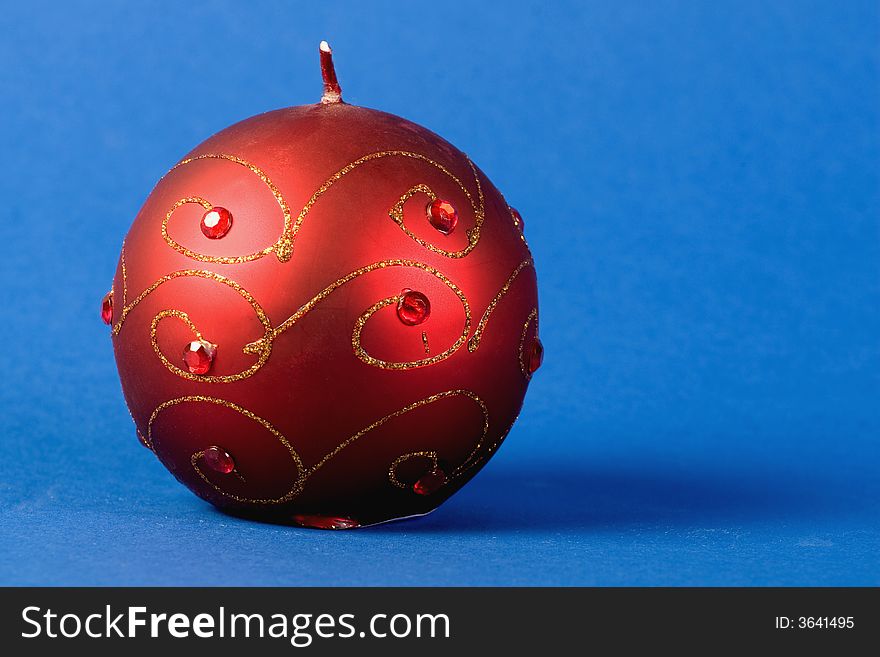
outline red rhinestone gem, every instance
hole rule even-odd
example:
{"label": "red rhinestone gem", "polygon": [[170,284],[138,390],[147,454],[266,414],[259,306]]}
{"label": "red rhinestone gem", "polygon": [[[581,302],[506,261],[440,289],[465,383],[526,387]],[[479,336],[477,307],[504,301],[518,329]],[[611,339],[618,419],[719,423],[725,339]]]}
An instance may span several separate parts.
{"label": "red rhinestone gem", "polygon": [[423,475],[413,486],[413,490],[416,494],[423,495],[429,495],[437,491],[447,482],[447,478],[445,472],[437,466],[430,471]]}
{"label": "red rhinestone gem", "polygon": [[521,215],[518,210],[510,206],[510,211],[514,219],[515,225],[520,231],[524,231],[524,223]]}
{"label": "red rhinestone gem", "polygon": [[113,308],[113,292],[109,292],[103,297],[101,309],[101,318],[104,323],[108,325],[112,324]]}
{"label": "red rhinestone gem", "polygon": [[204,340],[196,340],[187,344],[183,352],[183,358],[189,372],[198,375],[206,374],[210,369],[216,353],[216,346]]}
{"label": "red rhinestone gem", "polygon": [[318,515],[303,514],[293,515],[293,521],[297,524],[302,527],[318,529],[350,529],[359,527],[360,523],[350,518]]}
{"label": "red rhinestone gem", "polygon": [[440,232],[446,235],[450,234],[454,229],[458,221],[457,212],[452,204],[444,200],[437,198],[427,206],[427,215],[432,226]]}
{"label": "red rhinestone gem", "polygon": [[405,289],[402,294],[398,303],[397,312],[400,321],[407,325],[412,326],[420,324],[427,320],[430,314],[430,303],[427,297],[423,294],[414,290]]}
{"label": "red rhinestone gem", "polygon": [[205,212],[201,220],[200,226],[203,233],[206,237],[213,239],[218,239],[223,237],[231,228],[233,219],[231,212],[222,207],[216,206]]}
{"label": "red rhinestone gem", "polygon": [[234,460],[230,454],[221,448],[216,446],[211,446],[204,451],[203,456],[206,465],[216,472],[223,474],[230,474],[235,468]]}
{"label": "red rhinestone gem", "polygon": [[544,352],[543,346],[540,340],[536,337],[533,343],[529,356],[528,368],[529,374],[533,374],[541,365],[543,360]]}

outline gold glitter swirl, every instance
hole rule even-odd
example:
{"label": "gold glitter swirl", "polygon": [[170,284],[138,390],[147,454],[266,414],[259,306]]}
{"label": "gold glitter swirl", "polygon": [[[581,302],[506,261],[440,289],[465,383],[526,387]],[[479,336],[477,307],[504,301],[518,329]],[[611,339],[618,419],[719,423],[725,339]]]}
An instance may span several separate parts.
{"label": "gold glitter swirl", "polygon": [[409,237],[428,250],[452,258],[463,258],[475,248],[479,241],[485,216],[484,199],[478,173],[472,162],[468,160],[474,175],[478,199],[476,203],[470,193],[460,180],[450,172],[438,164],[430,161],[453,179],[468,199],[475,214],[475,223],[473,227],[467,230],[468,246],[458,251],[449,251],[436,246],[416,235],[406,227],[403,209],[406,202],[419,192],[425,194],[432,203],[438,197],[429,186],[422,184],[418,184],[407,191],[392,207],[389,214],[395,222]]}
{"label": "gold glitter swirl", "polygon": [[402,295],[389,297],[378,302],[369,308],[357,319],[352,336],[352,345],[358,358],[369,365],[384,369],[397,370],[404,370],[431,365],[446,359],[458,350],[465,343],[469,331],[471,318],[468,304],[464,294],[443,277],[444,282],[459,296],[465,310],[465,321],[462,333],[458,339],[446,350],[438,354],[414,361],[400,362],[391,362],[379,359],[369,355],[360,343],[361,333],[364,327],[374,313],[386,306],[399,303]]}
{"label": "gold glitter swirl", "polygon": [[[193,380],[215,380],[219,377],[209,377],[205,375],[195,375],[178,367],[169,361],[159,346],[157,336],[157,328],[160,321],[167,317],[173,317],[178,319],[187,325],[199,342],[206,342],[216,349],[217,345],[210,341],[205,339],[201,333],[185,312],[175,309],[166,309],[158,313],[153,319],[151,323],[150,336],[153,349],[164,365],[176,375]],[[253,372],[245,374],[245,376],[250,376]]]}
{"label": "gold glitter swirl", "polygon": [[289,452],[298,472],[297,478],[289,490],[281,497],[265,499],[246,498],[225,491],[207,478],[197,464],[205,451],[199,451],[192,455],[191,462],[194,469],[201,478],[213,488],[223,495],[240,502],[259,504],[281,504],[291,500],[300,493],[306,478],[306,472],[299,455],[283,434],[274,427],[271,423],[247,409],[227,400],[201,395],[192,395],[172,399],[162,403],[154,410],[148,422],[147,439],[151,445],[156,445],[152,435],[153,425],[161,412],[172,406],[187,403],[208,403],[223,406],[231,409],[260,424],[280,442]]}
{"label": "gold glitter swirl", "polygon": [[411,487],[399,481],[397,474],[398,467],[403,463],[414,458],[426,458],[431,460],[433,469],[439,468],[437,452],[431,451],[421,451],[402,455],[395,459],[390,466],[389,471],[389,480],[394,486],[408,491]]}
{"label": "gold glitter swirl", "polygon": [[[474,174],[477,193],[477,202],[475,202],[471,194],[459,178],[443,165],[419,153],[396,150],[376,152],[363,156],[342,168],[325,181],[311,197],[297,218],[293,228],[293,237],[297,232],[305,217],[316,202],[332,185],[344,176],[367,162],[389,157],[404,157],[421,161],[439,170],[455,182],[470,201],[475,213],[475,225],[468,234],[469,246],[458,252],[445,251],[419,238],[406,228],[403,221],[402,210],[403,203],[410,197],[405,194],[388,213],[407,235],[429,250],[451,257],[460,258],[468,254],[478,243],[484,216],[484,202],[482,188],[474,165],[468,160]],[[429,189],[426,186],[419,186],[413,190]],[[416,191],[410,190],[407,194],[411,195]]]}
{"label": "gold glitter swirl", "polygon": [[152,446],[143,435],[139,428],[136,420],[135,420],[130,408],[127,408],[130,417],[135,427],[137,437],[140,443],[145,447],[151,451],[155,453]]}
{"label": "gold glitter swirl", "polygon": [[[201,335],[185,312],[173,309],[160,311],[151,322],[150,338],[153,348],[167,369],[180,377],[195,381],[227,383],[250,377],[263,366],[268,359],[272,349],[272,339],[262,340],[260,349],[250,352],[258,354],[258,360],[244,371],[230,375],[195,375],[172,364],[160,350],[157,339],[157,327],[159,322],[166,317],[174,317],[185,322],[199,339]],[[272,327],[269,319],[256,299],[243,287],[233,280],[211,271],[199,270],[178,270],[162,277],[153,283],[137,297],[123,307],[119,319],[112,329],[112,335],[118,335],[129,313],[144,299],[159,287],[168,281],[183,277],[197,277],[215,281],[233,289],[250,305],[265,331],[265,336],[272,336]]]}
{"label": "gold glitter swirl", "polygon": [[199,341],[204,338],[185,312],[175,309],[167,309],[159,312],[151,322],[150,337],[153,348],[165,367],[178,376],[190,380],[217,383],[228,383],[252,376],[266,363],[271,352],[274,339],[293,325],[336,289],[353,279],[375,270],[395,266],[411,267],[420,269],[436,277],[455,293],[462,305],[465,317],[462,333],[452,346],[439,354],[414,361],[402,362],[390,362],[375,358],[367,353],[360,343],[361,332],[367,321],[380,308],[399,301],[400,295],[387,298],[369,308],[356,321],[352,336],[353,351],[364,363],[384,369],[402,370],[434,364],[447,358],[457,351],[465,341],[470,330],[471,316],[469,304],[462,290],[446,276],[436,269],[418,261],[394,259],[377,262],[354,271],[326,287],[289,318],[274,328],[265,312],[253,296],[238,283],[217,273],[204,270],[179,270],[161,277],[129,303],[123,306],[118,320],[112,330],[112,335],[118,335],[129,313],[151,293],[164,283],[180,277],[198,277],[216,281],[233,289],[249,303],[264,329],[264,336],[242,348],[244,353],[258,355],[257,361],[244,371],[230,375],[199,375],[193,374],[175,365],[163,354],[158,344],[157,331],[159,322],[169,316],[185,322]]}
{"label": "gold glitter swirl", "polygon": [[122,302],[124,307],[127,301],[127,278],[125,258],[125,240],[123,240],[122,248],[120,258],[121,271],[123,287]]}
{"label": "gold glitter swirl", "polygon": [[431,244],[413,234],[404,224],[402,209],[404,201],[417,191],[427,190],[427,194],[434,195],[427,186],[422,185],[409,191],[391,210],[389,214],[407,235],[429,250],[454,258],[464,257],[475,247],[479,240],[484,217],[484,199],[480,181],[475,166],[468,160],[474,175],[477,197],[476,201],[460,179],[443,165],[425,156],[415,152],[391,150],[371,153],[361,157],[331,175],[311,196],[295,220],[283,195],[267,174],[254,164],[234,155],[209,153],[181,160],[172,170],[197,160],[214,159],[229,161],[243,166],[256,175],[269,189],[278,203],[283,215],[283,230],[277,241],[264,249],[250,254],[237,256],[211,256],[188,249],[174,240],[168,233],[168,222],[176,209],[187,203],[197,203],[207,210],[213,209],[213,204],[200,196],[191,196],[178,200],[166,214],[161,227],[163,238],[170,247],[196,261],[220,264],[239,264],[259,259],[271,253],[275,253],[281,263],[291,259],[295,239],[306,217],[319,198],[343,177],[365,163],[388,157],[406,157],[424,162],[444,173],[456,183],[469,200],[475,214],[475,224],[467,233],[469,246],[459,251],[447,251]]}
{"label": "gold glitter swirl", "polygon": [[519,417],[519,412],[508,425],[505,430],[501,432],[496,440],[487,449],[485,453],[485,460],[488,460],[500,446],[507,437],[515,424]]}
{"label": "gold glitter swirl", "polygon": [[[301,493],[310,477],[346,448],[367,434],[391,420],[404,415],[416,409],[446,398],[462,396],[472,400],[480,408],[483,418],[480,436],[474,448],[464,462],[451,473],[450,480],[461,475],[472,465],[485,440],[489,425],[488,409],[482,399],[469,390],[457,389],[438,393],[412,403],[381,418],[349,437],[309,468],[305,467],[298,453],[284,435],[268,421],[245,408],[227,400],[203,395],[193,395],[175,398],[162,403],[153,412],[148,421],[145,444],[155,451],[154,425],[161,412],[170,407],[187,403],[209,403],[229,408],[260,424],[280,442],[289,452],[298,472],[297,478],[285,494],[276,498],[248,498],[225,491],[209,479],[197,464],[204,454],[204,450],[200,450],[191,455],[191,465],[200,478],[222,495],[238,502],[267,505],[275,505],[289,502]],[[398,465],[406,459],[421,455],[433,454],[435,468],[437,452],[418,452],[397,457],[389,471],[389,477],[393,485],[404,488],[396,478],[395,472]]]}
{"label": "gold glitter swirl", "polygon": [[136,428],[136,434],[139,441],[145,447],[151,451],[154,451],[152,446],[142,434],[139,429]]}
{"label": "gold glitter swirl", "polygon": [[[467,390],[453,390],[437,394],[415,403],[421,405],[454,395],[463,395],[475,402],[480,409],[483,416],[483,424],[481,434],[473,449],[464,461],[449,474],[449,481],[461,476],[476,463],[478,455],[482,448],[489,429],[489,420],[488,409],[484,401],[475,394]],[[422,451],[405,454],[395,459],[389,467],[389,481],[398,488],[409,489],[410,487],[401,483],[397,477],[397,469],[404,461],[417,457],[426,457],[432,459],[433,468],[438,468],[438,454],[433,451]],[[501,441],[499,439],[489,450],[487,454],[491,453]],[[398,413],[408,412],[409,406]]]}
{"label": "gold glitter swirl", "polygon": [[204,256],[181,245],[168,234],[168,224],[174,212],[180,207],[187,204],[196,204],[200,205],[207,211],[212,210],[214,206],[210,202],[203,198],[198,196],[191,196],[179,200],[174,203],[167,213],[161,224],[161,230],[162,236],[167,244],[177,251],[193,259],[198,260],[211,262],[214,260],[206,260],[206,258],[213,258],[213,256]]}
{"label": "gold glitter swirl", "polygon": [[266,186],[274,196],[282,212],[283,218],[283,230],[276,242],[262,250],[246,255],[226,257],[222,256],[211,256],[193,251],[179,244],[168,234],[167,225],[174,211],[181,206],[188,203],[197,203],[207,210],[213,209],[213,205],[202,197],[194,196],[181,199],[175,203],[165,216],[161,228],[163,238],[170,247],[190,258],[202,262],[222,264],[238,264],[259,259],[274,252],[280,262],[286,262],[291,258],[294,233],[292,226],[291,211],[281,192],[264,171],[253,164],[237,156],[226,154],[213,154],[209,153],[186,158],[173,167],[172,171],[191,162],[208,159],[215,159],[229,161],[244,167],[256,175]]}
{"label": "gold glitter swirl", "polygon": [[463,396],[473,401],[480,409],[484,419],[481,434],[473,450],[461,465],[452,472],[452,477],[458,476],[471,466],[472,462],[482,446],[488,432],[489,422],[488,410],[484,401],[473,392],[463,389],[457,389],[438,393],[412,403],[376,421],[345,440],[308,470],[309,476],[322,467],[331,459],[348,446],[371,431],[395,418],[406,414],[417,408],[428,405],[440,400],[456,396]]}
{"label": "gold glitter swirl", "polygon": [[[182,378],[210,382],[231,382],[251,376],[268,360],[274,338],[288,328],[336,288],[355,277],[380,267],[400,265],[418,267],[432,274],[446,284],[461,300],[465,313],[465,326],[462,334],[452,347],[438,354],[414,361],[398,363],[381,360],[369,355],[360,344],[360,332],[371,314],[400,297],[388,298],[373,306],[358,318],[351,339],[356,356],[366,363],[380,368],[401,370],[433,364],[451,356],[467,339],[471,320],[468,302],[459,288],[436,269],[415,261],[390,260],[366,266],[331,284],[279,326],[273,328],[257,302],[242,286],[218,274],[202,270],[183,270],[169,274],[159,279],[132,302],[128,304],[125,262],[125,246],[123,242],[122,256],[123,306],[119,319],[112,329],[112,335],[118,335],[129,312],[144,298],[161,284],[179,276],[199,276],[212,279],[232,287],[249,302],[266,330],[264,337],[244,347],[244,353],[259,355],[258,361],[245,371],[228,376],[195,375],[171,363],[158,346],[156,334],[159,321],[167,317],[174,317],[186,323],[195,334],[200,335],[186,313],[178,310],[166,310],[159,313],[151,323],[151,340],[153,348],[166,368]],[[214,207],[208,200],[199,196],[189,196],[175,202],[164,218],[161,227],[163,239],[171,248],[197,261],[220,264],[237,264],[252,261],[274,252],[282,262],[291,258],[294,239],[308,213],[320,197],[337,181],[364,163],[388,157],[405,157],[421,161],[435,167],[454,181],[469,200],[475,213],[475,224],[467,233],[469,242],[467,248],[454,252],[441,249],[416,236],[404,224],[402,205],[413,193],[421,191],[436,199],[434,193],[425,185],[414,186],[392,209],[389,214],[407,235],[429,250],[454,258],[465,257],[478,243],[484,216],[484,197],[476,167],[469,161],[476,187],[476,200],[459,178],[443,165],[417,153],[406,151],[381,151],[366,155],[345,166],[330,177],[315,191],[295,220],[291,219],[290,209],[279,189],[261,169],[239,157],[226,154],[203,154],[182,160],[174,169],[198,160],[215,159],[233,162],[250,170],[267,186],[276,199],[284,217],[284,229],[276,243],[258,252],[240,256],[210,256],[193,251],[176,242],[168,233],[168,222],[177,208],[189,203],[197,203],[207,210]],[[423,338],[426,355],[430,352],[425,334]]]}
{"label": "gold glitter swirl", "polygon": [[478,349],[482,336],[491,314],[501,299],[509,290],[514,281],[523,269],[534,265],[531,258],[527,258],[517,266],[496,295],[490,302],[478,323],[473,335],[468,341],[468,351],[473,352]]}
{"label": "gold glitter swirl", "polygon": [[403,370],[434,364],[448,358],[463,345],[470,330],[471,319],[470,306],[462,290],[452,281],[438,270],[422,262],[402,259],[389,259],[364,266],[333,282],[302,306],[289,318],[273,329],[269,329],[264,337],[245,346],[244,353],[266,353],[268,345],[279,335],[290,328],[324,299],[341,286],[374,270],[397,266],[417,268],[436,277],[457,295],[462,305],[465,317],[462,333],[453,345],[441,353],[415,361],[403,362],[390,362],[371,357],[362,346],[360,338],[364,326],[371,316],[382,307],[399,302],[400,295],[391,296],[380,301],[369,308],[356,320],[352,336],[352,345],[356,356],[365,363],[384,369]]}
{"label": "gold glitter swirl", "polygon": [[518,354],[519,368],[528,381],[532,375],[529,371],[527,365],[524,361],[524,345],[527,333],[532,321],[535,321],[536,333],[538,326],[538,312],[537,308],[533,308],[527,317],[523,327],[519,343]]}

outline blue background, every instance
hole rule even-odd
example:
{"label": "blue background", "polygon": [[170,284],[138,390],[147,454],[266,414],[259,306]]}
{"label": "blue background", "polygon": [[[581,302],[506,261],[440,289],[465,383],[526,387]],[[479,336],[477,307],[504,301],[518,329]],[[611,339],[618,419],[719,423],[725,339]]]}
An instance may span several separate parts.
{"label": "blue background", "polygon": [[[876,2],[406,3],[366,3],[3,3],[0,15],[0,235],[2,380],[0,397],[0,584],[548,584],[659,585],[880,584],[880,221],[880,11]],[[223,516],[185,490],[138,444],[121,396],[107,329],[96,316],[129,224],[158,178],[195,144],[227,125],[270,108],[315,102],[321,93],[316,48],[322,37],[332,42],[346,99],[425,124],[467,152],[522,212],[538,267],[546,361],[531,386],[520,421],[498,456],[470,485],[428,518],[353,532],[319,532],[257,524]]]}

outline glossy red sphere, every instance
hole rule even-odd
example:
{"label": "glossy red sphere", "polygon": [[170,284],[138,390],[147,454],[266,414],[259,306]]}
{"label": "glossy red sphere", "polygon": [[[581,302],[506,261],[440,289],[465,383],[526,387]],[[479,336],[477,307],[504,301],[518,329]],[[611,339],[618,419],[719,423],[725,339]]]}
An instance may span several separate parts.
{"label": "glossy red sphere", "polygon": [[532,257],[505,199],[473,162],[435,133],[395,116],[338,102],[277,110],[251,118],[210,137],[175,165],[150,194],[127,235],[113,285],[115,304],[111,333],[124,394],[143,441],[178,479],[200,496],[228,512],[310,527],[346,528],[430,512],[474,476],[496,450],[519,413],[530,377],[531,345],[537,330],[537,288]]}

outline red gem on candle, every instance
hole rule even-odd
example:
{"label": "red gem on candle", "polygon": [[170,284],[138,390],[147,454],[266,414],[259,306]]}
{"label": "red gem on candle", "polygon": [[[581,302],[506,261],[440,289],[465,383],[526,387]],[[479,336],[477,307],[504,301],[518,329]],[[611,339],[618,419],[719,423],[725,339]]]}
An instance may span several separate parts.
{"label": "red gem on candle", "polygon": [[513,215],[514,221],[516,226],[521,232],[524,231],[524,222],[521,215],[518,210],[510,206],[510,210],[512,217]]}
{"label": "red gem on candle", "polygon": [[427,206],[427,212],[428,218],[432,226],[440,232],[446,235],[450,234],[454,229],[458,220],[457,213],[453,205],[447,201],[437,198]]}
{"label": "red gem on candle", "polygon": [[187,344],[183,352],[183,358],[189,372],[198,375],[206,374],[210,370],[216,351],[216,346],[204,340],[196,340]]}
{"label": "red gem on candle", "polygon": [[206,465],[216,472],[223,474],[230,474],[235,468],[234,460],[230,454],[221,448],[216,446],[211,446],[204,451],[203,456]]}
{"label": "red gem on candle", "polygon": [[113,311],[113,296],[112,292],[108,292],[102,299],[101,314],[101,319],[105,324],[110,325],[112,321]]}
{"label": "red gem on candle", "polygon": [[212,239],[218,239],[223,237],[231,228],[233,219],[231,212],[222,207],[216,206],[205,212],[201,220],[200,225],[202,231],[205,236]]}
{"label": "red gem on candle", "polygon": [[413,486],[413,490],[416,494],[423,495],[429,495],[437,491],[447,482],[447,478],[445,472],[437,466],[430,471],[423,475]]}
{"label": "red gem on candle", "polygon": [[529,374],[533,374],[541,365],[543,361],[544,350],[541,341],[536,337],[533,343],[529,356],[528,368]]}
{"label": "red gem on candle", "polygon": [[293,516],[293,521],[297,524],[302,527],[318,529],[349,529],[358,527],[361,524],[351,518],[341,517],[304,514],[298,514]]}
{"label": "red gem on candle", "polygon": [[407,325],[412,326],[420,324],[427,320],[430,314],[430,303],[427,297],[423,294],[419,292],[405,289],[399,300],[397,308],[397,313],[400,321]]}

